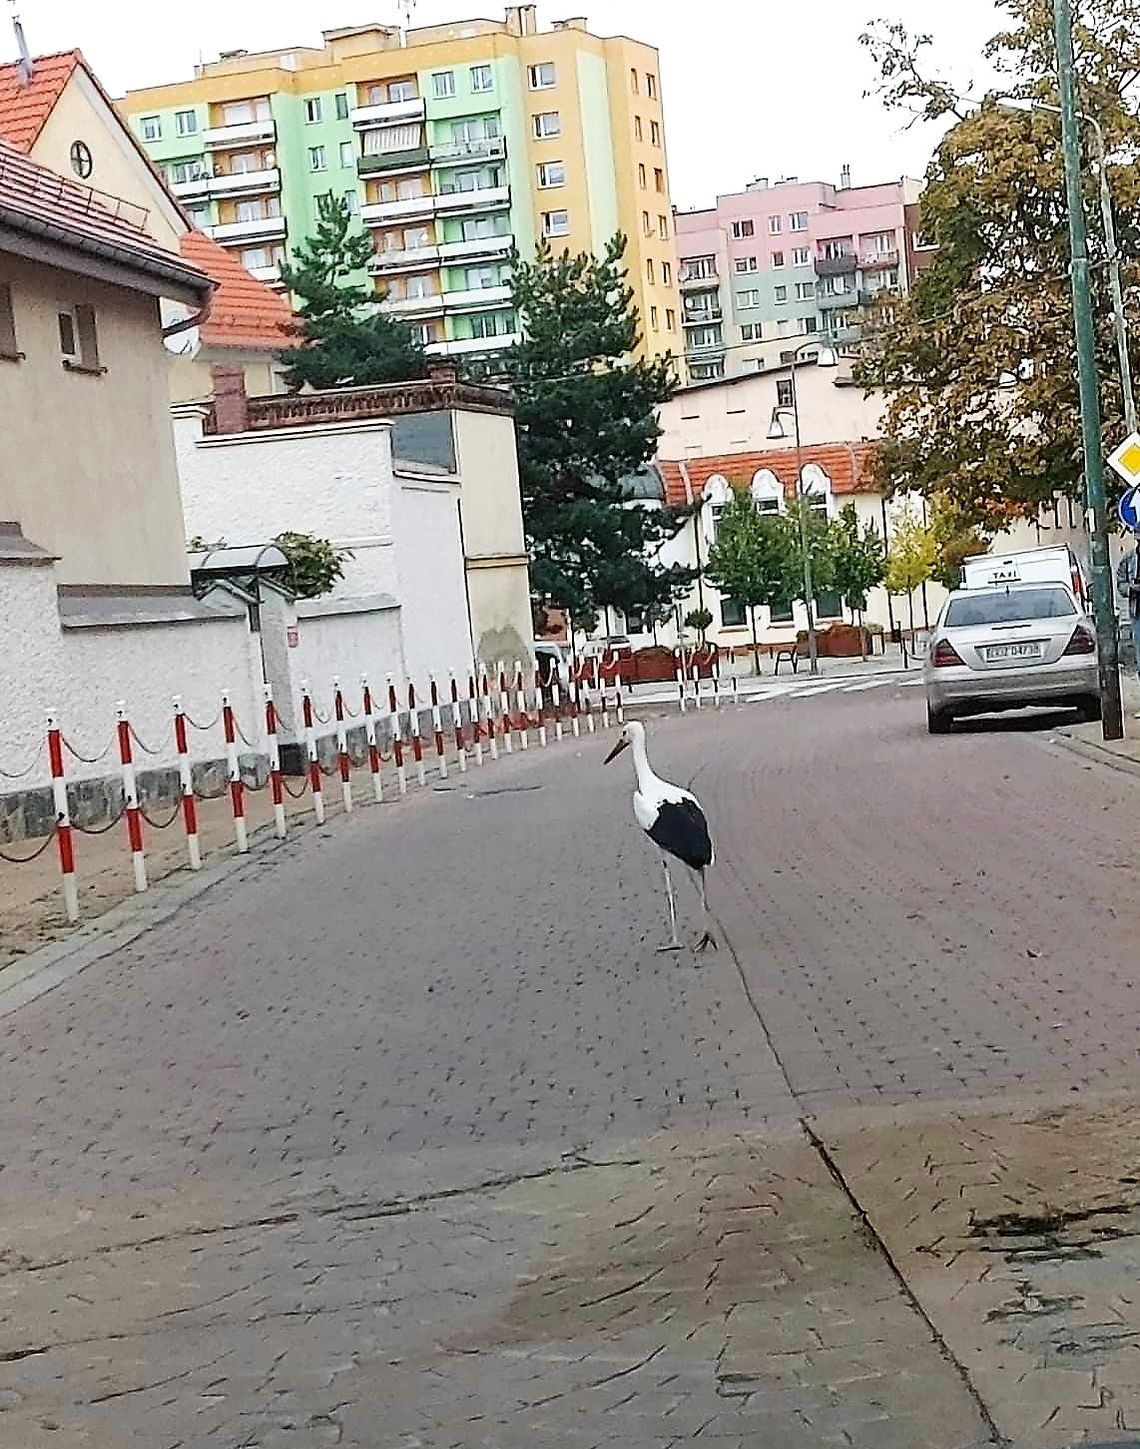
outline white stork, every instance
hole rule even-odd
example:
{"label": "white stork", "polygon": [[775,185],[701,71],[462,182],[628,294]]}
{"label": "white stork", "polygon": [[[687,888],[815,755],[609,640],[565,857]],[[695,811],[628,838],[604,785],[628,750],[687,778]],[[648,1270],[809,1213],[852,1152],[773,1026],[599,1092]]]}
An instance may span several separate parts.
{"label": "white stork", "polygon": [[701,805],[691,793],[657,776],[650,765],[647,752],[645,727],[634,720],[625,726],[618,741],[603,763],[607,764],[628,747],[632,748],[637,784],[633,799],[635,817],[641,827],[662,852],[668,904],[671,941],[659,951],[672,951],[683,949],[677,935],[676,906],[668,859],[671,854],[688,866],[698,877],[702,909],[702,935],[695,948],[699,953],[718,944],[709,929],[705,871],[714,862],[714,851],[707,819]]}

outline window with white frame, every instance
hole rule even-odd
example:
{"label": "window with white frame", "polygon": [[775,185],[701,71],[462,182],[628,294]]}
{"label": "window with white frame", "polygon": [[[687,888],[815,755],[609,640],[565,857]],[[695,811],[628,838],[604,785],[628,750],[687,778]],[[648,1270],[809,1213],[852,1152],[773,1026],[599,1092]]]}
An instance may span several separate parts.
{"label": "window with white frame", "polygon": [[788,296],[788,290],[786,285],[777,285],[774,289],[774,299],[776,303],[786,303]]}
{"label": "window with white frame", "polygon": [[488,312],[473,315],[470,320],[471,336],[477,338],[491,338],[510,335],[515,330],[514,315],[510,312]]}
{"label": "window with white frame", "polygon": [[803,266],[810,265],[811,260],[810,249],[805,247],[798,247],[792,250],[791,257],[793,266]]}
{"label": "window with white frame", "polygon": [[734,268],[737,273],[742,274],[758,271],[758,258],[755,256],[746,256],[735,259],[734,264]]}
{"label": "window with white frame", "polygon": [[97,373],[105,371],[100,363],[96,314],[93,306],[86,304],[79,304],[58,313],[59,339],[63,365],[70,370]]}
{"label": "window with white frame", "polygon": [[445,99],[455,97],[456,91],[455,72],[448,70],[432,73],[432,80],[433,94],[436,99]]}
{"label": "window with white frame", "polygon": [[757,289],[746,289],[736,293],[736,303],[739,308],[749,308],[758,307],[761,303],[761,292]]}
{"label": "window with white frame", "polygon": [[561,125],[559,111],[536,113],[532,118],[533,135],[537,139],[548,139],[557,137],[561,135]]}
{"label": "window with white frame", "polygon": [[348,97],[346,92],[337,92],[334,98],[334,107],[336,119],[345,121],[348,117],[349,111]]}
{"label": "window with white frame", "polygon": [[816,295],[816,291],[814,282],[798,282],[795,284],[796,292],[795,290],[796,299],[801,301],[814,300]]}
{"label": "window with white frame", "polygon": [[528,67],[528,78],[530,89],[535,90],[552,89],[556,84],[556,68],[554,62],[543,62]]}
{"label": "window with white frame", "polygon": [[695,348],[721,346],[723,342],[723,330],[720,324],[695,327],[691,330],[689,337],[689,346]]}
{"label": "window with white frame", "polygon": [[566,182],[565,164],[561,161],[551,161],[537,164],[537,184],[539,189],[551,189],[564,186]]}
{"label": "window with white frame", "polygon": [[782,269],[785,265],[785,255],[783,251],[778,250],[771,253],[771,263],[772,269]]}
{"label": "window with white frame", "polygon": [[192,110],[175,111],[175,127],[177,136],[184,137],[196,134],[198,130],[198,120],[196,112]]}
{"label": "window with white frame", "polygon": [[322,102],[319,96],[305,98],[303,103],[304,119],[306,124],[317,124],[322,120]]}
{"label": "window with white frame", "polygon": [[558,237],[568,235],[570,231],[570,215],[568,210],[563,209],[542,213],[542,233],[544,237]]}
{"label": "window with white frame", "polygon": [[345,189],[344,196],[345,205],[349,214],[356,214],[359,210],[359,197],[356,187]]}
{"label": "window with white frame", "polygon": [[175,184],[183,184],[203,180],[209,178],[211,173],[206,163],[200,159],[172,163],[167,169],[168,179]]}
{"label": "window with white frame", "polygon": [[768,220],[768,230],[770,235],[779,235],[782,231],[782,219],[780,215],[771,215]]}
{"label": "window with white frame", "polygon": [[309,168],[311,172],[324,172],[327,168],[327,160],[325,146],[308,147],[308,156]]}
{"label": "window with white frame", "polygon": [[784,512],[785,500],[783,487],[776,475],[771,469],[763,468],[754,473],[750,486],[750,494],[757,512],[764,514],[778,514]]}
{"label": "window with white frame", "polygon": [[776,385],[777,406],[783,408],[792,407],[794,400],[794,383],[789,379],[778,379]]}
{"label": "window with white frame", "polygon": [[711,547],[716,541],[718,523],[721,515],[734,496],[732,487],[725,476],[715,472],[709,478],[705,485],[702,502],[702,530],[708,543]]}
{"label": "window with white frame", "polygon": [[141,135],[144,142],[156,142],[160,140],[162,135],[161,118],[157,115],[141,117],[140,126]]}
{"label": "window with white frame", "polygon": [[754,221],[750,218],[735,219],[731,224],[732,236],[737,239],[754,236]]}
{"label": "window with white frame", "polygon": [[501,283],[500,269],[494,266],[468,267],[465,272],[465,290],[472,291],[498,287]]}
{"label": "window with white frame", "polygon": [[809,463],[804,467],[801,477],[801,488],[810,508],[826,518],[831,513],[831,481],[829,476],[821,466]]}
{"label": "window with white frame", "polygon": [[808,227],[808,213],[805,211],[798,211],[791,214],[789,218],[789,229],[794,232],[806,231]]}
{"label": "window with white frame", "polygon": [[715,255],[700,256],[681,258],[681,281],[689,281],[716,278],[718,274]]}
{"label": "window with white frame", "polygon": [[391,154],[417,149],[422,145],[422,126],[419,122],[405,125],[398,125],[366,130],[363,135],[363,154],[367,156]]}
{"label": "window with white frame", "polygon": [[493,69],[490,65],[483,64],[470,67],[469,75],[471,91],[478,93],[488,92],[494,89]]}
{"label": "window with white frame", "polygon": [[341,167],[350,167],[354,165],[355,161],[355,154],[354,143],[351,141],[343,141],[339,143],[339,158]]}
{"label": "window with white frame", "polygon": [[727,596],[722,596],[720,600],[721,627],[727,628],[742,627],[746,622],[746,610],[744,604]]}
{"label": "window with white frame", "polygon": [[756,342],[762,340],[762,323],[746,323],[741,325],[741,337],[743,342]]}

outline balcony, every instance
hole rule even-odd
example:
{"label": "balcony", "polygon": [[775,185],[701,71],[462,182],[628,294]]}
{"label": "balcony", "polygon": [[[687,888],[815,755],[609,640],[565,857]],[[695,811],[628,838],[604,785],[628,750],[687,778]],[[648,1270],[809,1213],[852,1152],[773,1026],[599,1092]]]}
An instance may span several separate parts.
{"label": "balcony", "polygon": [[435,214],[435,197],[429,194],[421,196],[384,201],[366,203],[360,207],[361,220],[367,225],[374,225],[392,221],[427,220]]}
{"label": "balcony", "polygon": [[276,127],[272,118],[220,126],[207,129],[202,133],[202,140],[206,146],[215,149],[223,149],[242,146],[258,142],[273,142],[276,138]]}
{"label": "balcony", "polygon": [[358,176],[365,177],[386,173],[421,170],[429,165],[429,154],[427,146],[408,150],[366,154],[359,156],[357,160]]}
{"label": "balcony", "polygon": [[720,280],[718,273],[706,274],[691,273],[681,267],[678,276],[679,284],[682,290],[707,290],[719,288]]}
{"label": "balcony", "polygon": [[425,347],[426,354],[434,356],[451,356],[470,355],[500,351],[516,345],[521,341],[521,334],[516,332],[491,337],[452,339],[429,344]]}
{"label": "balcony", "polygon": [[719,308],[702,313],[684,314],[682,318],[683,326],[689,327],[693,326],[710,325],[721,322],[723,318],[723,311]]}
{"label": "balcony", "polygon": [[854,253],[845,253],[840,256],[817,256],[814,260],[815,274],[820,277],[831,277],[849,274],[855,271],[857,267],[857,260]]}
{"label": "balcony", "polygon": [[436,246],[424,246],[415,248],[387,249],[377,251],[369,262],[368,271],[376,276],[391,272],[434,270],[440,261],[442,249]]}
{"label": "balcony", "polygon": [[817,298],[817,306],[822,310],[829,310],[843,308],[850,308],[856,306],[860,295],[855,289],[851,288],[837,293],[821,292]]}
{"label": "balcony", "polygon": [[685,348],[686,356],[692,356],[696,358],[715,357],[724,354],[726,350],[726,344],[722,336],[720,339],[714,342],[702,341],[703,342],[686,341]]}
{"label": "balcony", "polygon": [[180,199],[217,198],[280,192],[280,172],[277,167],[257,170],[236,173],[204,175],[191,181],[172,183],[170,188],[175,196]]}
{"label": "balcony", "polygon": [[286,222],[284,216],[272,216],[243,221],[216,224],[208,228],[209,235],[216,241],[222,244],[285,239],[286,233]]}
{"label": "balcony", "polygon": [[432,166],[444,166],[465,164],[504,159],[506,154],[505,137],[495,137],[465,142],[455,142],[437,145],[430,148],[430,158]]}
{"label": "balcony", "polygon": [[270,285],[277,285],[281,280],[280,263],[275,263],[264,266],[247,268],[250,274],[257,280]]}
{"label": "balcony", "polygon": [[425,101],[423,97],[416,97],[408,100],[391,101],[358,107],[349,112],[350,123],[357,129],[365,129],[423,119],[425,115]]}
{"label": "balcony", "polygon": [[384,311],[405,318],[421,318],[433,316],[442,316],[444,300],[440,293],[430,295],[396,298],[386,297],[382,303]]}
{"label": "balcony", "polygon": [[438,214],[449,215],[470,211],[484,211],[504,208],[510,205],[510,186],[480,187],[474,190],[442,192],[434,197]]}
{"label": "balcony", "polygon": [[860,265],[864,271],[874,271],[897,267],[899,263],[899,253],[896,249],[886,252],[879,252],[868,254],[861,260]]}
{"label": "balcony", "polygon": [[508,255],[514,242],[513,233],[483,238],[469,239],[441,244],[438,249],[440,261],[446,262],[495,259],[503,259]]}
{"label": "balcony", "polygon": [[512,289],[508,284],[487,287],[444,292],[444,301],[447,309],[468,311],[503,306],[510,303],[512,295]]}

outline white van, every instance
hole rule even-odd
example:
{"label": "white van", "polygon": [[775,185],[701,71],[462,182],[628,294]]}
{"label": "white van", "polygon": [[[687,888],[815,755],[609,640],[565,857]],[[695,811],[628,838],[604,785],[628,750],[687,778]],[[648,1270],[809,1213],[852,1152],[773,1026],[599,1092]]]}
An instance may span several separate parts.
{"label": "white van", "polygon": [[1089,592],[1083,569],[1073,550],[1065,545],[1055,545],[1003,555],[983,554],[966,558],[961,565],[961,588],[993,588],[1005,584],[1060,582],[1071,588],[1082,607],[1088,608]]}

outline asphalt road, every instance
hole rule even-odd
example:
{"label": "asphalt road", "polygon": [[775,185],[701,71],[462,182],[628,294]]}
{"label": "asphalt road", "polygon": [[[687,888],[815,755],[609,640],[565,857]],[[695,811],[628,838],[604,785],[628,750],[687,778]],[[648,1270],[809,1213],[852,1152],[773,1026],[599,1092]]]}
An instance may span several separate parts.
{"label": "asphalt road", "polygon": [[657,859],[633,822],[626,759],[603,771],[601,738],[520,754],[399,807],[367,809],[274,855],[255,884],[221,885],[173,921],[0,1023],[0,1209],[0,1443],[18,1446],[522,1446],[719,1444],[972,1447],[993,1433],[982,1397],[872,1235],[822,1143],[831,1123],[892,1113],[1135,1086],[1135,943],[1140,935],[1131,843],[1139,798],[1131,778],[1088,765],[1019,724],[928,739],[918,690],[891,683],[650,720],[652,757],[660,772],[697,790],[715,826],[719,864],[710,891],[723,949],[700,959],[655,955],[666,928]]}

